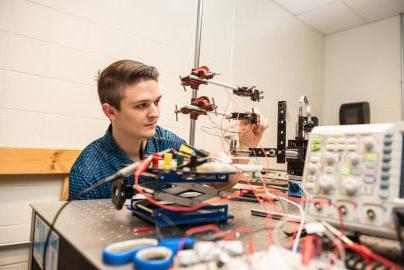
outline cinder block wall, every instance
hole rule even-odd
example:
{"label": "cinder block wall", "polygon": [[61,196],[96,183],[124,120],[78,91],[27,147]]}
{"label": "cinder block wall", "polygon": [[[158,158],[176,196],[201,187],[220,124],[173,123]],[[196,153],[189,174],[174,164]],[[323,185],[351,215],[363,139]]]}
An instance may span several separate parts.
{"label": "cinder block wall", "polygon": [[[189,120],[175,123],[174,104],[185,104],[188,100],[191,93],[184,93],[179,83],[178,75],[188,73],[193,64],[197,1],[136,1],[132,0],[98,1],[39,0],[35,1],[15,0],[1,0],[0,5],[0,127],[0,146],[15,147],[56,148],[81,149],[91,141],[103,135],[109,123],[101,112],[96,91],[96,72],[117,59],[136,59],[155,66],[161,71],[161,88],[164,98],[163,109],[168,112],[162,115],[161,124],[187,138]],[[54,201],[59,199],[62,180],[55,177],[11,177],[1,176],[0,184],[0,244],[24,241],[29,239],[30,213],[29,203],[40,201]],[[0,269],[27,269],[28,251],[26,246],[15,248],[4,248],[0,250]]]}

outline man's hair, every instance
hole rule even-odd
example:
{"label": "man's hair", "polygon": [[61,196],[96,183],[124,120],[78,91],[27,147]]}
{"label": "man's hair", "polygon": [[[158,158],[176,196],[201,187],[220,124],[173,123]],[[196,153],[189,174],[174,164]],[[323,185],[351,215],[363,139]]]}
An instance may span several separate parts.
{"label": "man's hair", "polygon": [[156,68],[133,60],[121,60],[113,63],[106,68],[99,74],[97,88],[99,97],[101,104],[107,103],[119,110],[120,108],[120,102],[123,97],[124,99],[124,90],[125,86],[147,80],[151,80],[158,81],[159,74]]}

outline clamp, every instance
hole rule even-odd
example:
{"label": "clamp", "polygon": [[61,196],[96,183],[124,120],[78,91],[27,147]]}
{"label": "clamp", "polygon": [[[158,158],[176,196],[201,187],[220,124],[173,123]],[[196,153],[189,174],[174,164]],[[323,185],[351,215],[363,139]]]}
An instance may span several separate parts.
{"label": "clamp", "polygon": [[201,97],[192,98],[191,101],[191,105],[188,105],[184,106],[180,109],[178,109],[177,104],[175,110],[176,117],[176,121],[178,121],[178,113],[186,114],[190,114],[190,118],[194,120],[197,120],[198,116],[201,115],[207,115],[207,111],[208,112],[215,110],[215,113],[217,107],[214,102],[214,100],[212,97],[212,102],[210,102],[209,98],[205,96],[201,96]]}
{"label": "clamp", "polygon": [[233,94],[240,96],[250,97],[251,101],[259,101],[264,98],[263,91],[258,90],[255,86],[247,87],[240,87],[212,80],[213,77],[219,73],[214,73],[210,71],[208,67],[202,66],[197,68],[193,68],[190,75],[183,77],[180,76],[181,82],[186,92],[185,86],[190,86],[193,90],[198,90],[201,84],[211,84],[234,90],[233,91]]}

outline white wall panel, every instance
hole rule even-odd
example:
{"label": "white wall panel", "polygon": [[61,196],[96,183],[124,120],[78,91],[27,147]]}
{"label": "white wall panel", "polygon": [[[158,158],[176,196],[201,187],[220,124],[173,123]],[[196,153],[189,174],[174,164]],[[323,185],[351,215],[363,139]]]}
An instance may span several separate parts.
{"label": "white wall panel", "polygon": [[[269,127],[264,134],[263,147],[276,147],[277,109],[277,101],[282,100],[288,101],[287,136],[290,139],[295,137],[295,124],[297,119],[298,99],[300,95],[308,95],[314,113],[321,118],[323,109],[321,104],[323,83],[322,79],[323,59],[323,36],[297,20],[277,5],[269,1],[254,1],[254,5],[244,1],[236,1],[236,13],[234,51],[234,80],[241,84],[256,85],[258,89],[263,90],[265,98],[262,102],[253,105],[259,108],[261,112],[269,119]],[[274,168],[279,167],[274,160],[271,160],[270,167]],[[242,104],[245,106],[253,104],[246,99]],[[239,110],[244,108],[234,107]]]}
{"label": "white wall panel", "polygon": [[9,21],[12,15],[13,3],[15,2],[12,0],[2,0],[4,1],[0,1],[0,30],[2,30],[6,29],[9,24]]}
{"label": "white wall panel", "polygon": [[49,20],[51,17],[51,10],[35,4],[22,0],[15,0],[9,20],[6,29],[8,32],[21,34],[25,36],[33,37],[37,39],[44,40],[49,30],[53,26],[49,24]]}
{"label": "white wall panel", "polygon": [[[8,218],[0,219],[0,231],[14,225],[29,225],[31,221],[31,209],[28,204],[35,202],[47,202],[59,200],[61,189],[62,176],[54,176],[10,176],[6,177],[4,176],[0,177],[1,181],[0,186],[0,203],[2,207],[0,209],[0,215]],[[0,237],[0,241],[7,242],[2,240],[4,238]]]}
{"label": "white wall panel", "polygon": [[24,111],[4,109],[0,109],[0,126],[4,127],[0,133],[0,146],[7,147],[13,146],[14,147],[40,147],[42,143],[42,137],[43,123],[41,114],[37,113],[33,113]]}
{"label": "white wall panel", "polygon": [[0,69],[3,69],[5,64],[6,47],[7,45],[7,34],[4,32],[0,30]]}
{"label": "white wall panel", "polygon": [[16,264],[0,266],[0,270],[23,270],[28,269],[28,264],[27,262],[23,262],[21,263],[16,263]]}
{"label": "white wall panel", "polygon": [[17,71],[44,76],[48,75],[51,60],[50,55],[50,49],[51,47],[49,43],[14,34],[7,34],[6,37],[7,42],[5,52],[6,50],[4,67],[5,69]]}
{"label": "white wall panel", "polygon": [[28,111],[75,116],[80,116],[88,118],[96,118],[103,119],[102,111],[99,108],[98,96],[95,87],[90,87],[86,85],[46,78],[28,74],[11,71],[4,71],[4,77],[3,88],[6,89],[0,101],[0,106],[4,108]]}
{"label": "white wall panel", "polygon": [[106,119],[93,119],[55,115],[44,115],[43,118],[43,148],[57,148],[78,149],[82,149],[92,141],[104,135],[109,123]]}
{"label": "white wall panel", "polygon": [[[85,50],[88,50],[87,46],[88,42],[88,37],[90,33],[89,27],[90,23],[87,19],[74,16],[56,10],[50,9],[49,12],[49,17],[45,19],[48,23],[48,29],[45,35],[45,40],[68,47]],[[50,25],[49,22],[53,22]]]}
{"label": "white wall panel", "polygon": [[399,37],[399,17],[394,17],[343,32],[327,36],[325,42],[324,120],[324,124],[337,124],[339,107],[343,103],[366,101],[370,103],[371,123],[396,121],[400,120],[400,60]]}
{"label": "white wall panel", "polygon": [[70,81],[89,85],[93,84],[96,71],[90,69],[94,67],[93,64],[99,56],[95,54],[86,52],[79,50],[51,44],[47,53],[47,58],[49,65],[48,71],[44,76],[57,79]]}
{"label": "white wall panel", "polygon": [[30,233],[29,235],[30,229],[30,224],[28,223],[29,224],[20,225],[16,225],[14,224],[10,226],[0,226],[0,234],[1,244],[14,243],[16,242],[27,241],[30,239]]}
{"label": "white wall panel", "polygon": [[[29,269],[27,265],[25,265],[25,268],[20,264],[25,264],[28,260],[29,248],[27,247],[23,247],[19,246],[21,247],[16,247],[4,249],[0,252],[0,269]],[[16,264],[15,266],[12,264]]]}
{"label": "white wall panel", "polygon": [[4,81],[5,73],[6,73],[5,71],[0,69],[0,109],[2,106],[2,100],[4,100]]}

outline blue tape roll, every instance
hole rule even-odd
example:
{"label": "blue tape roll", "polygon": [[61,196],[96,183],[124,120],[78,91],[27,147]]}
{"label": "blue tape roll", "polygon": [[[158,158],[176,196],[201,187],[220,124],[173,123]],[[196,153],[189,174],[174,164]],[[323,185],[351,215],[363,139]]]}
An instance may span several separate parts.
{"label": "blue tape roll", "polygon": [[168,269],[173,263],[173,257],[174,259],[173,251],[169,248],[162,246],[158,246],[156,247],[149,247],[138,250],[135,254],[133,258],[133,262],[137,270],[153,270]]}
{"label": "blue tape roll", "polygon": [[169,248],[175,253],[177,253],[178,249],[181,248],[193,248],[195,243],[195,239],[191,237],[186,237],[184,238],[166,238],[160,239],[159,244],[159,246],[164,246]]}
{"label": "blue tape roll", "polygon": [[123,241],[116,243],[108,245],[103,251],[103,259],[105,263],[112,265],[117,265],[124,264],[130,262],[133,258],[134,254],[141,249],[147,247],[152,246],[156,246],[158,243],[156,239],[147,238],[143,239],[138,239]]}

